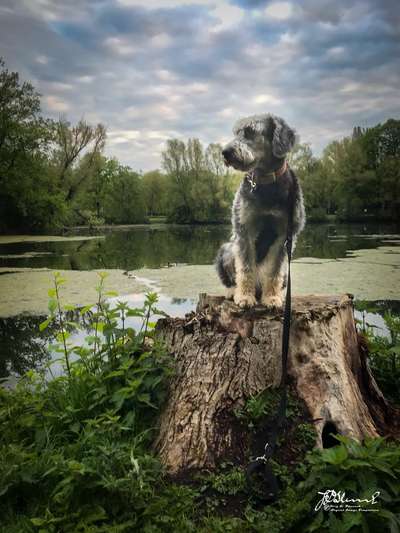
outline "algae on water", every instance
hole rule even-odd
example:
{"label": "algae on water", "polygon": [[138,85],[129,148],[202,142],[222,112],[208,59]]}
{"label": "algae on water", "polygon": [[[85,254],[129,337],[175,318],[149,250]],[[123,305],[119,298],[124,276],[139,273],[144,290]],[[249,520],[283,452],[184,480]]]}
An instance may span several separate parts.
{"label": "algae on water", "polygon": [[[374,249],[360,250],[348,253],[348,257],[339,259],[301,258],[293,262],[293,294],[322,294],[351,292],[356,298],[368,300],[389,299],[400,299],[400,259],[399,248],[392,246],[384,246]],[[128,273],[117,269],[108,269],[107,288],[123,295],[141,293],[149,289],[158,291],[168,296],[182,298],[196,298],[200,292],[223,294],[223,288],[218,278],[213,265],[186,265],[168,268],[154,269],[143,268]],[[24,312],[38,314],[47,312],[47,289],[52,285],[53,271],[46,269],[21,269],[0,267],[0,316],[13,316]],[[63,287],[62,299],[66,303],[78,305],[94,302],[96,297],[95,287],[98,281],[97,271],[83,271],[63,270],[61,275],[68,280]]]}

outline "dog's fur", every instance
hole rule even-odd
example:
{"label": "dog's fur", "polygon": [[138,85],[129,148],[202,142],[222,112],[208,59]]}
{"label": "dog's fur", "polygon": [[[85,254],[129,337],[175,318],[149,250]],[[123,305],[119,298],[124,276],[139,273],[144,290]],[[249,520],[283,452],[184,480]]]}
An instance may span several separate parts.
{"label": "dog's fur", "polygon": [[293,247],[299,232],[304,228],[305,216],[302,193],[298,179],[288,166],[283,172],[286,156],[296,143],[296,132],[282,119],[271,114],[263,114],[242,119],[237,122],[233,131],[235,137],[222,151],[226,164],[238,170],[247,172],[235,196],[232,209],[232,236],[229,242],[222,245],[217,255],[216,266],[221,281],[228,289],[228,296],[234,298],[235,303],[242,307],[255,305],[258,299],[266,306],[281,307],[283,302],[282,292],[286,282],[287,260],[284,245],[286,238],[289,203],[289,191],[293,200]]}

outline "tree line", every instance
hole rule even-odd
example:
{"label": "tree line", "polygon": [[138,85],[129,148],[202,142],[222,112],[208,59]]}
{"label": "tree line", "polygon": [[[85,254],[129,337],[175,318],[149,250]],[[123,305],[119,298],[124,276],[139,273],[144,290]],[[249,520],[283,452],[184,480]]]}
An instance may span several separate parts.
{"label": "tree line", "polygon": [[[102,124],[92,125],[83,120],[73,125],[64,117],[54,120],[44,117],[41,110],[40,95],[30,83],[21,81],[17,72],[10,72],[0,58],[0,231],[34,231],[55,230],[74,225],[125,224],[144,223],[158,216],[166,217],[169,222],[182,223],[219,223],[228,221],[234,193],[241,179],[241,174],[229,171],[224,164],[219,144],[210,144],[205,148],[197,138],[186,141],[169,139],[162,154],[162,169],[140,173],[112,158],[105,157],[106,129]],[[392,119],[368,129],[355,128],[352,136],[330,143],[318,159],[307,144],[298,144],[289,161],[302,181],[309,218],[321,220],[332,214],[346,220],[368,216],[394,219],[399,216],[399,175],[400,121]]]}
{"label": "tree line", "polygon": [[314,156],[309,145],[305,144],[298,145],[291,156],[291,165],[297,172],[302,183],[308,217],[317,220],[323,220],[333,214],[340,220],[350,221],[371,218],[386,220],[400,220],[400,120],[388,119],[385,123],[369,128],[354,127],[351,136],[329,143],[323,151],[320,159]]}

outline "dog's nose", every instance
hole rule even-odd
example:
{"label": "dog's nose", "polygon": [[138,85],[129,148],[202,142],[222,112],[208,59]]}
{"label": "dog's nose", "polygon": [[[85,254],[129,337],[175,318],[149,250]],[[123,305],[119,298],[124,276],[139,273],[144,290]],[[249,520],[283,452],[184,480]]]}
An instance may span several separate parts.
{"label": "dog's nose", "polygon": [[222,154],[224,158],[227,163],[231,162],[233,153],[233,149],[231,148],[224,148],[226,149],[222,150]]}

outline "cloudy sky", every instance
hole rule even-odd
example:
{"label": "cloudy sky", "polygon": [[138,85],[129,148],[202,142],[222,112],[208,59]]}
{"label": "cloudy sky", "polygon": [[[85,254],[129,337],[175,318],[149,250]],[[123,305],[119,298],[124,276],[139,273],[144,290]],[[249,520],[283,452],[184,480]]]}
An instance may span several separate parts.
{"label": "cloudy sky", "polygon": [[82,117],[91,122],[103,122],[108,128],[107,154],[115,156],[135,169],[149,170],[160,166],[160,155],[167,137],[199,137],[204,143],[228,141],[234,119],[254,113],[272,112],[283,117],[298,130],[302,141],[309,142],[317,153],[331,140],[350,133],[353,125],[368,126],[400,115],[400,0],[134,0],[0,0],[0,52],[10,70],[17,70],[41,92],[44,114],[57,118],[61,113],[73,122]]}

